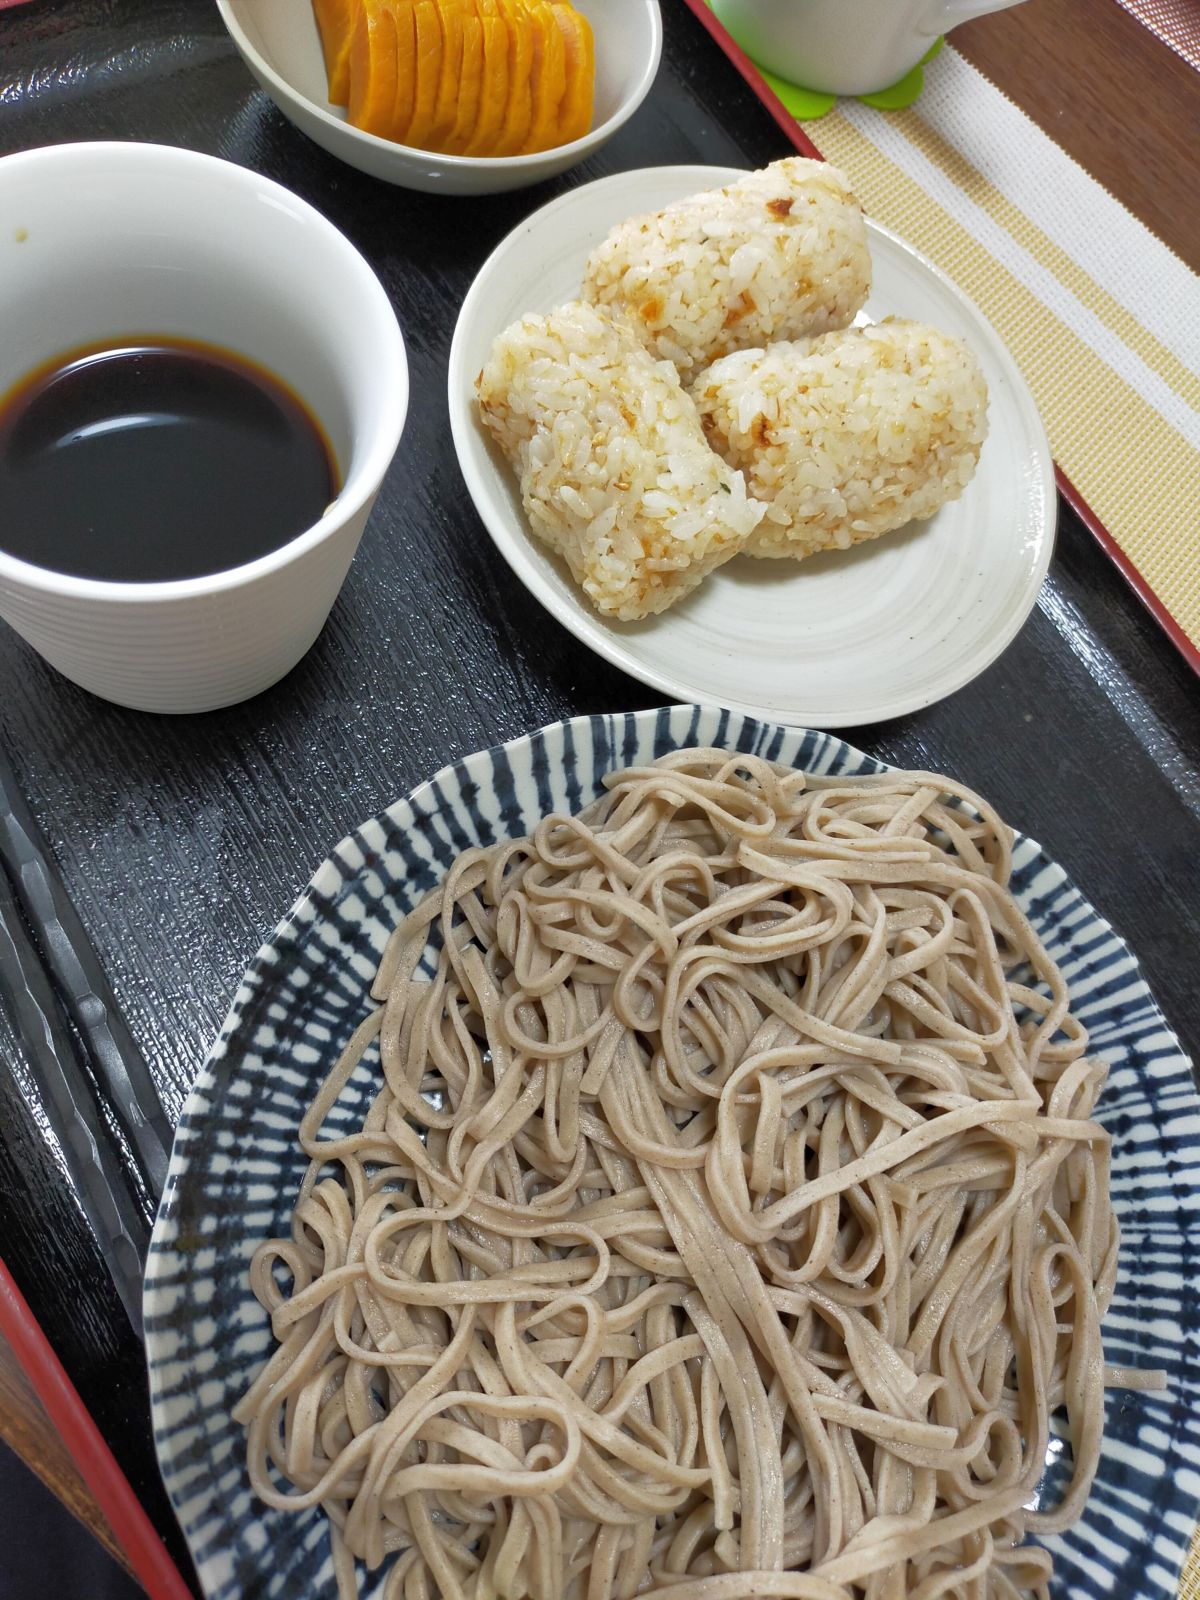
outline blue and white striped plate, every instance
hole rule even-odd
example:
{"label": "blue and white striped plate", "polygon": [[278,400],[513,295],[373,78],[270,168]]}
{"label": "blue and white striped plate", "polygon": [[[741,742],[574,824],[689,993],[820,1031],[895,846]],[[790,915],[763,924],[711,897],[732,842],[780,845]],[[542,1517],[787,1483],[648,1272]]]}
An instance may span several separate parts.
{"label": "blue and white striped plate", "polygon": [[[266,1316],[250,1293],[246,1269],[259,1241],[288,1230],[291,1203],[307,1164],[294,1136],[304,1107],[368,1007],[368,986],[391,928],[465,847],[525,833],[550,809],[577,810],[597,795],[603,773],[694,744],[751,752],[815,772],[878,771],[880,764],[829,735],[762,724],[726,711],[680,708],[573,720],[460,761],[342,841],[253,961],[181,1118],[146,1270],[145,1323],[155,1434],[162,1471],[209,1600],[332,1600],[336,1592],[323,1514],[295,1516],[266,1509],[252,1495],[244,1463],[243,1435],[229,1413],[273,1346]],[[1112,1194],[1122,1231],[1121,1275],[1105,1329],[1106,1357],[1116,1364],[1167,1369],[1165,1394],[1110,1393],[1101,1466],[1084,1518],[1070,1533],[1053,1539],[1055,1600],[1113,1595],[1125,1600],[1172,1600],[1200,1498],[1200,1227],[1200,1109],[1188,1062],[1145,986],[1132,953],[1033,840],[1018,837],[1013,890],[1071,983],[1075,1009],[1112,1068],[1098,1114],[1114,1136]],[[337,1106],[346,1123],[359,1122],[375,1089],[367,1059]],[[369,1600],[381,1595],[386,1568],[362,1584]]]}

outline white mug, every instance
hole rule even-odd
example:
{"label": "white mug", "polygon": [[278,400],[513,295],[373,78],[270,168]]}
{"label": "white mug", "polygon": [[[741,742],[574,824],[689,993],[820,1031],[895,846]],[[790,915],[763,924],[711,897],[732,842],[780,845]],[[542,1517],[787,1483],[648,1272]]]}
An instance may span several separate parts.
{"label": "white mug", "polygon": [[877,92],[899,81],[923,58],[938,36],[964,21],[1017,4],[1021,0],[712,0],[714,12],[754,62],[796,85],[849,97]]}

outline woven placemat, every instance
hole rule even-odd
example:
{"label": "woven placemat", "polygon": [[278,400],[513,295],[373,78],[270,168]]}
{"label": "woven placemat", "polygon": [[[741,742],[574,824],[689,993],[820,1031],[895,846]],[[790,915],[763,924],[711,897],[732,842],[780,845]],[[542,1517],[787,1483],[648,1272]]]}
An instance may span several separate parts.
{"label": "woven placemat", "polygon": [[1200,1600],[1200,1528],[1193,1535],[1190,1551],[1181,1576],[1179,1595],[1179,1600]]}

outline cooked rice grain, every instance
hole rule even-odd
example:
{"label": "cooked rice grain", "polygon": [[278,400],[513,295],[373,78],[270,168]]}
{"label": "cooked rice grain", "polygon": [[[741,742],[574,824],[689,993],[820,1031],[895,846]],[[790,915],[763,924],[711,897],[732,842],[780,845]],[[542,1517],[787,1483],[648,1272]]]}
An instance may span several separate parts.
{"label": "cooked rice grain", "polygon": [[987,387],[974,357],[961,342],[919,323],[891,319],[875,325],[730,355],[701,374],[692,387],[709,441],[731,466],[743,470],[751,495],[767,503],[767,515],[744,549],[752,556],[801,558],[823,548],[846,548],[932,514],[962,493],[974,473],[986,431]]}
{"label": "cooked rice grain", "polygon": [[655,215],[636,217],[617,226],[589,258],[584,275],[583,298],[627,316],[652,355],[673,361],[685,377],[729,352],[847,327],[869,294],[871,270],[863,215],[841,172],[827,164],[794,156],[747,175],[732,185],[677,202]]}
{"label": "cooked rice grain", "polygon": [[672,365],[652,360],[627,327],[580,301],[543,316],[526,316],[499,335],[476,385],[486,426],[519,474],[523,504],[534,533],[567,561],[572,573],[598,611],[626,621],[666,610],[741,548],[765,511],[748,497],[742,473],[730,469],[707,444],[695,408]]}

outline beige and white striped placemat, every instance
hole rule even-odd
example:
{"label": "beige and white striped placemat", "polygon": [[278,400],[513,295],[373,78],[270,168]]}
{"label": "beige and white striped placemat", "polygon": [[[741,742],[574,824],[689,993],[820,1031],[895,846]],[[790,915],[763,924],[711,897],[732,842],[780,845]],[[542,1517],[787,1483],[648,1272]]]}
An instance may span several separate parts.
{"label": "beige and white striped placemat", "polygon": [[1160,605],[1160,615],[1195,664],[1200,657],[1200,279],[964,58],[948,46],[926,69],[926,90],[911,110],[886,113],[848,100],[805,130],[827,159],[844,168],[867,211],[909,240],[952,276],[983,310],[1017,358],[1042,410],[1056,461]]}

